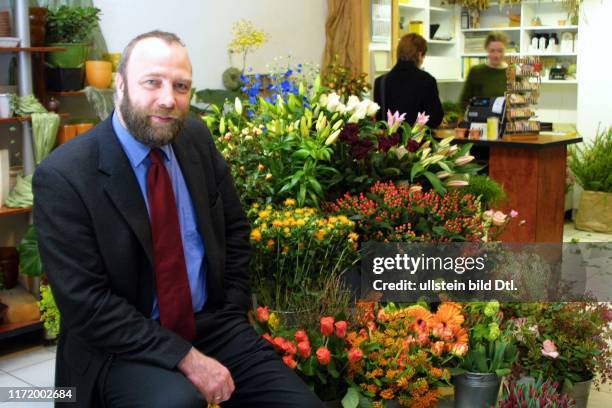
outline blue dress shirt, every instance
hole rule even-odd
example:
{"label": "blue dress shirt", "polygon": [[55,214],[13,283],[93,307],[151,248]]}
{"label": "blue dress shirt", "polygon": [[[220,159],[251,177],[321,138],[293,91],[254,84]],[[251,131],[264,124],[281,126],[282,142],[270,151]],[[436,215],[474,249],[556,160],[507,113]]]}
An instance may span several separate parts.
{"label": "blue dress shirt", "polygon": [[[203,307],[207,299],[205,249],[202,237],[198,229],[194,207],[179,164],[174,154],[172,146],[168,144],[161,148],[164,158],[164,163],[169,175],[173,187],[177,208],[184,254],[192,298],[193,311],[198,313]],[[133,137],[121,123],[115,110],[112,117],[112,125],[121,145],[129,160],[135,174],[148,210],[150,213],[147,191],[147,171],[150,165],[149,153],[151,148],[141,143]],[[151,318],[155,319],[159,318],[159,307],[156,293],[155,292]]]}

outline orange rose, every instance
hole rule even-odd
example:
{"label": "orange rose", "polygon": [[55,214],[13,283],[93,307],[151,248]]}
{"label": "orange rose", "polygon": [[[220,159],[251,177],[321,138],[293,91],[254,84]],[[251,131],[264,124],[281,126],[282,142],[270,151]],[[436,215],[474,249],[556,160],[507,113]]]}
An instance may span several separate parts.
{"label": "orange rose", "polygon": [[310,357],[311,353],[311,346],[309,342],[307,341],[302,341],[297,344],[297,350],[300,356],[304,358],[306,358]]}
{"label": "orange rose", "polygon": [[289,341],[287,340],[281,347],[283,351],[285,354],[293,356],[294,355],[297,353],[297,349],[295,344],[291,341]]}
{"label": "orange rose", "polygon": [[331,354],[329,350],[325,347],[321,346],[316,352],[316,356],[318,361],[321,365],[327,365],[330,363],[331,359]]}
{"label": "orange rose", "polygon": [[325,336],[331,336],[334,332],[334,318],[332,317],[322,317],[320,320],[320,329],[321,333]]}
{"label": "orange rose", "polygon": [[257,320],[260,322],[267,322],[269,318],[269,310],[268,306],[263,307],[259,306],[256,312],[257,316]]}
{"label": "orange rose", "polygon": [[286,341],[287,340],[280,336],[273,339],[273,344],[276,349],[280,351],[281,350],[283,350],[283,347]]}
{"label": "orange rose", "polygon": [[350,362],[356,362],[360,360],[363,356],[363,353],[361,349],[357,348],[352,348],[348,353],[348,358]]}
{"label": "orange rose", "polygon": [[307,335],[305,331],[303,330],[297,330],[294,336],[296,342],[300,343],[301,342],[308,342],[309,340]]}
{"label": "orange rose", "polygon": [[282,358],[282,359],[284,363],[292,369],[296,369],[295,368],[297,365],[297,363],[293,357],[289,355],[287,355]]}
{"label": "orange rose", "polygon": [[335,329],[336,336],[340,338],[344,338],[346,336],[347,330],[348,325],[346,321],[339,321],[334,324],[336,331]]}

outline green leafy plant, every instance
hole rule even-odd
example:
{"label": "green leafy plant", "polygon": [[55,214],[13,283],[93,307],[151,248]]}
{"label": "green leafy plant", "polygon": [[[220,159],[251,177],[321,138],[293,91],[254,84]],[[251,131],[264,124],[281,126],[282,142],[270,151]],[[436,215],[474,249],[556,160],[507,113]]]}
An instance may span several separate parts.
{"label": "green leafy plant", "polygon": [[46,32],[47,42],[52,43],[84,43],[89,42],[91,34],[98,24],[101,10],[95,7],[77,7],[61,6],[56,9],[49,10]]}
{"label": "green leafy plant", "polygon": [[612,126],[610,128],[598,131],[596,137],[590,142],[585,142],[582,146],[578,145],[570,147],[570,153],[568,163],[571,170],[581,186],[588,191],[612,192]]}
{"label": "green leafy plant", "polygon": [[325,68],[322,80],[323,86],[330,91],[335,92],[341,96],[346,96],[355,95],[361,97],[367,93],[370,90],[371,86],[367,78],[367,73],[355,74],[349,68],[342,65],[338,60],[338,55],[335,55],[330,64]]}
{"label": "green leafy plant", "polygon": [[470,328],[469,339],[470,347],[461,364],[453,370],[453,374],[458,375],[466,372],[483,373],[493,373],[500,377],[510,374],[512,365],[518,360],[518,351],[510,327],[502,328],[503,314],[500,310],[500,304],[496,301],[488,302],[469,302],[464,307],[466,314],[466,325]]}
{"label": "green leafy plant", "polygon": [[60,312],[55,302],[53,293],[49,285],[44,284],[40,286],[41,299],[38,303],[41,313],[41,319],[44,323],[44,326],[47,331],[48,337],[55,338],[59,335],[60,329],[60,325],[61,319]]}
{"label": "green leafy plant", "polygon": [[501,185],[486,175],[472,175],[469,180],[469,184],[460,190],[464,193],[479,197],[482,204],[483,208],[491,208],[500,205],[506,198],[506,194]]}
{"label": "green leafy plant", "polygon": [[443,128],[453,128],[457,126],[463,115],[463,110],[461,104],[451,101],[447,101],[442,104],[444,115],[443,120],[441,126]]}
{"label": "green leafy plant", "polygon": [[507,314],[513,317],[520,354],[519,364],[527,374],[535,378],[542,377],[555,380],[566,387],[571,387],[573,383],[593,379],[595,385],[612,381],[612,328],[610,324],[612,316],[612,309],[607,303],[587,302],[520,303],[507,305]]}
{"label": "green leafy plant", "polygon": [[30,225],[20,243],[17,247],[17,251],[19,252],[19,264],[21,273],[27,275],[34,277],[39,277],[43,275],[43,269],[39,251],[36,231],[33,225]]}

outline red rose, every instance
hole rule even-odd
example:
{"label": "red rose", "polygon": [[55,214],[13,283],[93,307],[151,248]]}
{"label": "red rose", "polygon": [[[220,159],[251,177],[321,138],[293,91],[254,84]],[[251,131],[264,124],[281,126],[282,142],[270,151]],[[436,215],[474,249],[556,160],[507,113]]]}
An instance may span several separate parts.
{"label": "red rose", "polygon": [[283,350],[283,347],[286,341],[287,340],[280,336],[273,339],[273,344],[276,349],[280,351],[281,350]]}
{"label": "red rose", "polygon": [[329,350],[325,347],[318,347],[320,348],[316,351],[316,355],[318,362],[322,365],[327,365],[330,363],[331,359],[331,354]]}
{"label": "red rose", "polygon": [[334,318],[332,317],[322,317],[320,320],[320,327],[321,333],[325,336],[331,336],[334,332]]}
{"label": "red rose", "polygon": [[269,333],[264,333],[262,336],[264,339],[273,344],[274,344],[274,341],[272,337]]}
{"label": "red rose", "polygon": [[307,335],[305,331],[303,330],[297,330],[294,336],[296,342],[300,343],[301,342],[308,342],[309,340]]}
{"label": "red rose", "polygon": [[283,357],[282,358],[283,362],[292,369],[296,369],[295,368],[297,365],[297,363],[292,356],[287,355]]}
{"label": "red rose", "polygon": [[311,353],[311,346],[309,342],[307,341],[302,341],[297,344],[297,348],[298,352],[301,357],[306,358],[310,357]]}
{"label": "red rose", "polygon": [[257,320],[260,322],[267,322],[269,318],[269,310],[268,306],[263,307],[259,306],[256,312],[257,316]]}
{"label": "red rose", "polygon": [[348,325],[346,321],[339,321],[334,324],[336,336],[340,338],[344,338],[346,335]]}
{"label": "red rose", "polygon": [[357,348],[352,348],[348,353],[348,357],[349,361],[353,362],[357,362],[358,361],[363,357],[363,353],[361,349]]}
{"label": "red rose", "polygon": [[295,345],[292,341],[288,341],[288,339],[281,347],[285,354],[293,356],[294,355],[297,353],[297,349]]}

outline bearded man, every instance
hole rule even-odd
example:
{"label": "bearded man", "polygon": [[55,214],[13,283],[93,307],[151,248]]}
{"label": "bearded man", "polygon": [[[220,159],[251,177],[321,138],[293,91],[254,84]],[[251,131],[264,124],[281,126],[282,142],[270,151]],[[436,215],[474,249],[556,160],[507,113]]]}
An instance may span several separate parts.
{"label": "bearded man", "polygon": [[115,112],[90,131],[60,146],[40,165],[34,176],[34,219],[43,264],[61,314],[61,328],[57,352],[56,387],[75,387],[77,402],[64,404],[71,407],[205,407],[208,402],[228,407],[321,407],[320,401],[278,357],[269,343],[256,334],[245,316],[251,302],[248,273],[250,227],[242,208],[226,163],[216,149],[210,133],[201,120],[187,119],[193,74],[187,51],[180,39],[172,33],[153,31],[136,37],[125,47],[116,81]]}

